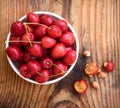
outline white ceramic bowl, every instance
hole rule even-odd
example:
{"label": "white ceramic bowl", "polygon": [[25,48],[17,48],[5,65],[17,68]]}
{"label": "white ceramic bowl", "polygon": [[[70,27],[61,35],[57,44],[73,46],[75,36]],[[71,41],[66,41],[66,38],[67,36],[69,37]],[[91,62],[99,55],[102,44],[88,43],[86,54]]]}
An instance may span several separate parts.
{"label": "white ceramic bowl", "polygon": [[[79,45],[78,38],[73,28],[70,24],[70,23],[60,16],[50,12],[37,11],[39,12],[33,12],[39,15],[45,14],[50,15],[57,19],[61,19],[65,20],[68,24],[69,29],[72,31],[75,37],[75,41],[76,51],[76,58],[75,62],[71,65],[67,71],[63,76],[56,79],[51,80],[44,83],[39,83],[35,81],[24,77],[20,74],[19,70],[18,66],[19,68],[18,64],[17,64],[13,61],[7,56],[7,58],[10,64],[13,69],[20,77],[29,82],[34,84],[38,84],[42,85],[51,84],[59,81],[69,74],[71,72],[75,65],[77,61],[79,52]],[[22,17],[18,20],[21,21],[22,21],[26,19],[26,15]],[[7,42],[8,40],[9,42],[10,35],[10,31],[7,37]],[[9,44],[8,41],[6,44],[6,49],[9,45]]]}

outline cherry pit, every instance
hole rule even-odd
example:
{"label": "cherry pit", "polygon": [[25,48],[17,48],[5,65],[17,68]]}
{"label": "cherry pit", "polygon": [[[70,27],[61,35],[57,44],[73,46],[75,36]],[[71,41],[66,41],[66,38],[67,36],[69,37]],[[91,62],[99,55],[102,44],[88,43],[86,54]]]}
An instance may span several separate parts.
{"label": "cherry pit", "polygon": [[45,14],[39,15],[35,13],[31,12],[29,12],[26,17],[26,20],[13,22],[13,23],[10,28],[10,37],[8,41],[9,45],[6,49],[6,52],[8,56],[12,61],[16,62],[19,66],[19,71],[21,75],[25,78],[26,78],[30,79],[39,83],[43,83],[52,80],[56,79],[63,76],[74,62],[75,62],[76,58],[76,48],[75,37],[72,31],[70,30],[66,21],[61,19],[57,19],[50,15]]}

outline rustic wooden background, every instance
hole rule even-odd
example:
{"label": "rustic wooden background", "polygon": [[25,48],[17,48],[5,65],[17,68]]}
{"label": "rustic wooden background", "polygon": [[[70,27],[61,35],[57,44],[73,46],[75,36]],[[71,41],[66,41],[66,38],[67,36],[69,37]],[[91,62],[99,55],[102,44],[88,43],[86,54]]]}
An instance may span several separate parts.
{"label": "rustic wooden background", "polygon": [[[120,0],[0,0],[0,45],[1,43],[0,52],[0,108],[120,108]],[[49,85],[43,86],[31,84],[27,82],[22,79],[17,75],[15,73],[10,66],[6,58],[5,51],[5,41],[11,24],[30,11],[49,11],[60,15],[70,22],[74,28],[79,38],[80,48],[79,60],[76,65],[71,74],[70,74],[65,78],[57,83]],[[87,63],[94,62],[98,63],[101,68],[103,63],[108,60],[113,60],[115,63],[115,68],[113,72],[108,74],[106,79],[99,79],[95,75],[92,79],[84,75],[84,65]],[[89,87],[86,93],[81,95],[75,92],[73,88],[73,84],[76,80],[81,78],[84,78],[88,82]],[[90,81],[95,80],[100,84],[100,88],[98,90],[94,89],[90,86]],[[85,58],[80,54],[86,49],[90,50],[92,54],[90,58]]]}

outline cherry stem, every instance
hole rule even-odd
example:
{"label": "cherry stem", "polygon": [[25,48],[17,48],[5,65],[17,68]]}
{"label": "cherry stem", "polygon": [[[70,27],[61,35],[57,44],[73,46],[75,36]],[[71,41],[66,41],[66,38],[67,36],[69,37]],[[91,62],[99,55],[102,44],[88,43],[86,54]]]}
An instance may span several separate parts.
{"label": "cherry stem", "polygon": [[[21,41],[13,40],[11,41],[5,41],[5,43],[10,42],[30,42],[28,41]],[[39,41],[31,41],[31,43],[42,43]]]}
{"label": "cherry stem", "polygon": [[46,65],[50,65],[50,62],[48,61],[47,60]]}
{"label": "cherry stem", "polygon": [[55,64],[52,65],[55,66],[59,69],[60,69],[62,73],[65,73],[65,71],[60,68],[60,67]]}
{"label": "cherry stem", "polygon": [[58,76],[65,73],[65,71],[63,72],[62,70],[60,73],[49,76],[46,76],[38,72],[36,73],[44,77],[46,77],[50,78]]}
{"label": "cherry stem", "polygon": [[65,74],[65,71],[55,64],[51,64],[61,70],[61,72],[60,73],[49,76],[50,78],[58,76],[62,74]]}
{"label": "cherry stem", "polygon": [[[55,66],[59,69],[61,70],[61,72],[57,74],[52,75],[47,78],[50,78],[55,77],[65,73],[65,71],[63,71],[60,67],[55,64],[52,65]],[[38,72],[36,73],[44,77],[48,77]]]}
{"label": "cherry stem", "polygon": [[60,72],[60,73],[49,76],[49,78],[55,77],[65,73],[66,72],[62,73],[64,72]]}
{"label": "cherry stem", "polygon": [[38,74],[42,76],[46,77],[46,76],[38,72],[35,72]]}
{"label": "cherry stem", "polygon": [[25,28],[28,40],[30,44],[31,47],[32,45],[32,44],[28,34],[27,27],[25,23],[22,24],[26,27]]}
{"label": "cherry stem", "polygon": [[38,25],[43,26],[49,29],[51,29],[51,28],[43,24],[37,23],[31,22],[33,23],[27,23],[25,22],[22,24],[27,25],[25,24],[36,25],[34,24]]}

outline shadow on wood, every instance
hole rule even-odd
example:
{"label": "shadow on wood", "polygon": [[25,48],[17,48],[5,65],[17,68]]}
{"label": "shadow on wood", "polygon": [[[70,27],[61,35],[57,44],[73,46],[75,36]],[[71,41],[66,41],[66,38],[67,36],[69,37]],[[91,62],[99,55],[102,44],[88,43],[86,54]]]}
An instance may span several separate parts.
{"label": "shadow on wood", "polygon": [[62,108],[60,107],[65,108],[67,107],[72,108],[79,108],[80,106],[80,101],[81,99],[79,94],[77,93],[76,92],[73,87],[74,82],[77,80],[81,79],[84,75],[84,68],[86,64],[86,61],[84,57],[80,54],[79,55],[78,60],[72,72],[66,77],[57,84],[53,93],[49,99],[48,103],[47,108]]}

